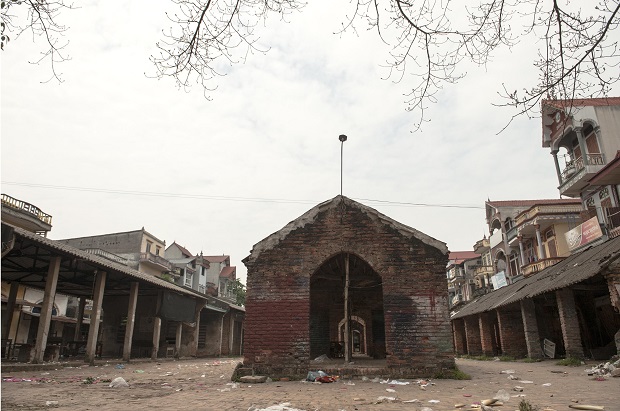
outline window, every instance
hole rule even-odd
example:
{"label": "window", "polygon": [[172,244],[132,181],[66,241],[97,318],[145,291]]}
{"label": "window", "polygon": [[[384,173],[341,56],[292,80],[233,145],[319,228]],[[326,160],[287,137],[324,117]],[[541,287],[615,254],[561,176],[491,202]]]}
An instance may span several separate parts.
{"label": "window", "polygon": [[152,244],[153,244],[151,241],[147,241],[146,248],[146,252],[149,253],[151,252]]}
{"label": "window", "polygon": [[187,271],[185,275],[185,280],[184,285],[190,287],[192,286],[192,281],[193,275],[191,272]]}
{"label": "window", "polygon": [[156,246],[156,255],[159,256],[161,251],[161,247],[160,246]]}

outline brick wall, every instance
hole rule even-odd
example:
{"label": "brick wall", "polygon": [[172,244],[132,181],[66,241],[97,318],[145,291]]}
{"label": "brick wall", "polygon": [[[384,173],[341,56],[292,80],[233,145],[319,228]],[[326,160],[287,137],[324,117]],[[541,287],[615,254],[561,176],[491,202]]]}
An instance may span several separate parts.
{"label": "brick wall", "polygon": [[[433,245],[440,243],[386,218],[373,210],[346,199],[346,208],[343,214],[337,202],[338,197],[329,204],[317,207],[283,229],[256,245],[252,253],[244,262],[248,268],[246,308],[245,365],[269,374],[303,375],[307,372],[311,355],[323,351],[328,339],[334,338],[334,313],[342,308],[326,300],[310,286],[312,276],[323,263],[344,252],[352,254],[366,263],[382,281],[380,296],[385,327],[385,347],[388,366],[400,375],[429,374],[436,370],[454,367],[453,348],[445,281],[446,253]],[[363,304],[357,303],[360,309],[359,314],[368,317],[372,326],[372,314],[363,313]],[[329,327],[329,338],[324,334]],[[311,304],[313,316],[310,322]],[[330,317],[330,326],[325,323]]]}
{"label": "brick wall", "polygon": [[456,319],[452,321],[453,333],[454,345],[456,354],[459,355],[467,354],[467,349],[465,329],[465,324],[463,319]]}
{"label": "brick wall", "polygon": [[520,305],[519,303],[516,303],[496,309],[499,328],[501,350],[503,355],[511,356],[517,358],[522,358],[526,357],[528,353],[526,344]]}
{"label": "brick wall", "polygon": [[542,349],[541,340],[538,328],[538,324],[534,300],[530,298],[528,299],[520,300],[523,325],[524,329],[524,334],[529,358],[543,358],[544,356]]}
{"label": "brick wall", "polygon": [[494,312],[484,312],[479,314],[479,325],[481,340],[481,346],[483,355],[490,356],[494,356],[498,354],[497,343],[494,337],[494,323],[495,317]]}
{"label": "brick wall", "polygon": [[467,353],[470,355],[482,355],[482,345],[481,340],[480,327],[478,317],[479,316],[473,315],[464,318],[465,327],[465,331],[467,346]]}

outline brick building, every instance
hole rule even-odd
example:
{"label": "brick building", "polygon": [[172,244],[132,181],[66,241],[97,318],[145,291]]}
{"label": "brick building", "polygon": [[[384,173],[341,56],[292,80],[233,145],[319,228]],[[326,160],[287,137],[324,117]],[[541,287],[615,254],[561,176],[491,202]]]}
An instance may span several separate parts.
{"label": "brick building", "polygon": [[248,269],[244,350],[244,366],[268,375],[306,375],[312,359],[324,354],[332,357],[340,357],[344,346],[345,360],[355,356],[383,361],[391,374],[401,376],[423,376],[454,367],[453,351],[445,276],[448,250],[445,244],[346,197],[338,196],[313,208],[275,233],[256,244],[244,262]]}

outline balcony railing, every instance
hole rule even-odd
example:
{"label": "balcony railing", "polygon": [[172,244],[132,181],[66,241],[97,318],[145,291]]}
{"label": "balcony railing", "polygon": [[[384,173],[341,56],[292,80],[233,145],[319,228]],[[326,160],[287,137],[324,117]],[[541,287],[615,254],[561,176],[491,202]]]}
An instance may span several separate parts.
{"label": "balcony railing", "polygon": [[100,256],[107,259],[124,265],[128,265],[128,260],[115,254],[109,252],[102,249],[94,248],[88,248],[82,250],[86,252],[95,255]]}
{"label": "balcony railing", "polygon": [[160,265],[168,270],[172,270],[172,265],[169,261],[162,257],[149,252],[144,252],[140,254],[140,262],[149,262]]}
{"label": "balcony railing", "polygon": [[5,194],[2,194],[2,205],[29,213],[33,215],[38,219],[44,223],[50,225],[52,224],[52,216],[43,212],[37,207],[33,205],[23,201],[14,198]]}
{"label": "balcony railing", "polygon": [[525,277],[530,275],[541,271],[556,264],[564,259],[564,257],[555,257],[551,258],[542,259],[528,264],[522,267],[522,272]]}
{"label": "balcony railing", "polygon": [[474,271],[474,276],[477,277],[482,275],[493,274],[493,266],[482,265],[477,267],[476,268]]}
{"label": "balcony railing", "polygon": [[582,156],[574,160],[568,161],[565,168],[562,172],[562,181],[564,182],[568,180],[575,174],[581,170],[587,165],[598,165],[602,166],[605,165],[604,158],[602,153],[587,153],[586,156],[586,162],[584,165],[584,160]]}
{"label": "balcony railing", "polygon": [[206,287],[203,285],[199,285],[198,288],[198,292],[204,294],[206,293]]}

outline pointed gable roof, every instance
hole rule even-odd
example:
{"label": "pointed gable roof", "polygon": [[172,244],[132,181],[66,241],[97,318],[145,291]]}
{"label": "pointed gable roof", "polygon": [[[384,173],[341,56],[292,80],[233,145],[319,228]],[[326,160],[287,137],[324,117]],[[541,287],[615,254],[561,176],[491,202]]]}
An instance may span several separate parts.
{"label": "pointed gable roof", "polygon": [[355,201],[344,196],[339,195],[331,199],[317,205],[296,219],[290,222],[280,230],[270,235],[253,246],[249,256],[244,259],[243,262],[254,260],[264,251],[274,248],[292,232],[298,228],[302,228],[308,224],[312,224],[320,213],[326,210],[340,207],[342,202],[348,207],[353,207],[358,209],[372,218],[376,219],[398,231],[402,235],[409,238],[413,237],[439,250],[444,254],[448,254],[448,249],[446,244],[413,228],[396,221],[372,208]]}

